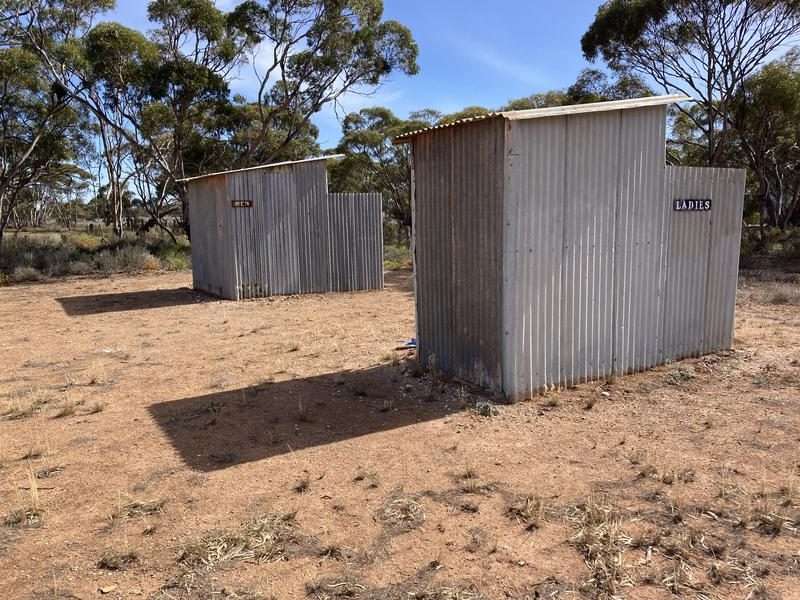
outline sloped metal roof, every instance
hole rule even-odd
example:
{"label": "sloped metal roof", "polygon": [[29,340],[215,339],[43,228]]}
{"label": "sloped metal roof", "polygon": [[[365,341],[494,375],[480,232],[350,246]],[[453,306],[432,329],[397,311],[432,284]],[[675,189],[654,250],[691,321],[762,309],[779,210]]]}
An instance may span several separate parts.
{"label": "sloped metal roof", "polygon": [[294,161],[286,161],[233,170],[222,171],[176,180],[180,182],[189,182],[201,179],[242,172],[286,166],[311,162],[333,160],[344,158],[345,154],[330,155]]}
{"label": "sloped metal roof", "polygon": [[407,143],[420,134],[470,123],[495,118],[503,118],[509,120],[522,120],[590,113],[642,108],[672,104],[690,100],[688,96],[680,94],[658,96],[564,106],[525,110],[491,112],[487,114],[461,119],[448,123],[429,127],[405,133],[394,138],[394,144]]}

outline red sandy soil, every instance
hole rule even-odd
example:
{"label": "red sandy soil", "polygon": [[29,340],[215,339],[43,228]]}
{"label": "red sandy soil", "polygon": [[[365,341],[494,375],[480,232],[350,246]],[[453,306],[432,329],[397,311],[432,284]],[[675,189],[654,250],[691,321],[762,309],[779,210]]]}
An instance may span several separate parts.
{"label": "red sandy soil", "polygon": [[[51,283],[0,289],[0,598],[316,599],[343,598],[448,600],[562,598],[800,598],[800,307],[773,303],[771,284],[748,279],[740,288],[735,351],[660,367],[653,371],[553,393],[513,406],[491,407],[476,391],[423,375],[406,353],[394,349],[414,332],[413,300],[407,274],[392,275],[383,292],[280,298],[240,303],[219,301],[190,291],[189,273]],[[782,285],[796,294],[797,280]]]}

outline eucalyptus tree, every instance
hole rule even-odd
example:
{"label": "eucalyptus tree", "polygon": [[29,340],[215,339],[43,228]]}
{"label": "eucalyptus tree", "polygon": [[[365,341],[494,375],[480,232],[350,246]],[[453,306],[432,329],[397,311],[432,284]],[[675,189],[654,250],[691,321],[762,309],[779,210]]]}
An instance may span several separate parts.
{"label": "eucalyptus tree", "polygon": [[408,172],[410,168],[410,151],[408,145],[395,145],[392,140],[398,135],[434,124],[431,119],[438,119],[440,115],[425,111],[413,114],[409,120],[399,119],[390,109],[375,106],[347,115],[343,121],[342,138],[336,150],[347,155],[331,168],[331,181],[333,188],[343,191],[378,191],[383,193],[385,214],[393,225],[387,233],[396,237],[397,242],[406,243],[410,240],[411,218],[411,202]]}
{"label": "eucalyptus tree", "polygon": [[591,61],[601,58],[614,70],[620,73],[631,73],[647,78],[666,91],[683,93],[696,99],[702,111],[683,109],[683,115],[704,133],[706,163],[711,164],[721,163],[731,124],[731,104],[743,82],[771,56],[796,37],[800,29],[800,3],[795,0],[607,0],[599,9],[595,18],[581,41],[584,56]]}
{"label": "eucalyptus tree", "polygon": [[800,225],[800,51],[794,50],[781,59],[770,63],[748,79],[738,94],[734,97],[731,108],[732,120],[737,136],[737,149],[739,156],[734,158],[749,167],[754,197],[758,200],[762,223],[784,229],[791,225]]}
{"label": "eucalyptus tree", "polygon": [[53,91],[42,73],[37,57],[22,48],[1,48],[0,53],[0,243],[13,215],[19,215],[18,205],[30,198],[31,187],[52,183],[55,174],[64,172],[66,164],[74,159],[76,149],[83,141],[82,134],[85,129],[78,115]]}
{"label": "eucalyptus tree", "polygon": [[233,10],[234,22],[255,37],[259,43],[252,57],[253,70],[258,82],[255,104],[258,112],[257,130],[252,132],[251,141],[245,149],[244,161],[269,161],[307,131],[312,116],[328,105],[338,103],[346,94],[369,93],[395,70],[413,76],[418,70],[417,60],[418,49],[409,30],[398,22],[383,19],[383,0],[247,0]]}

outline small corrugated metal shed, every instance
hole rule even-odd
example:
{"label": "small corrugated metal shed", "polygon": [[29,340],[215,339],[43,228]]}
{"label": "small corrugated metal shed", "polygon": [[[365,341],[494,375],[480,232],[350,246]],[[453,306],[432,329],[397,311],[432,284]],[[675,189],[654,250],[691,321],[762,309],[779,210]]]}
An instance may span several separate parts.
{"label": "small corrugated metal shed", "polygon": [[662,363],[732,347],[745,177],[743,170],[666,167],[666,107],[687,97],[665,96],[575,106],[498,113],[404,134],[395,143],[411,143],[418,342],[420,360],[456,377],[497,390],[514,402],[545,390],[650,368]]}
{"label": "small corrugated metal shed", "polygon": [[337,155],[299,161],[278,163],[240,170],[217,173],[186,179],[192,240],[193,288],[233,300],[277,295],[379,289],[383,288],[382,199],[379,193],[359,194],[354,193],[334,194],[328,192],[326,161],[342,157]]}

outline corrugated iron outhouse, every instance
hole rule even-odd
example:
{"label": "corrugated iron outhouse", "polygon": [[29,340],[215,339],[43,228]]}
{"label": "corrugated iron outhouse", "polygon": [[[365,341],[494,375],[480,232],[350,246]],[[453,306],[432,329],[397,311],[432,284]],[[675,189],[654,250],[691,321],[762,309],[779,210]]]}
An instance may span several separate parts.
{"label": "corrugated iron outhouse", "polygon": [[404,134],[395,143],[412,143],[412,178],[419,359],[462,379],[496,390],[512,401],[526,398],[540,391],[645,369],[673,360],[731,348],[745,180],[743,170],[666,167],[666,107],[686,97],[666,96],[573,106],[498,113]]}
{"label": "corrugated iron outhouse", "polygon": [[337,155],[212,174],[187,179],[194,288],[222,297],[235,300],[275,295],[383,289],[382,199],[380,194],[328,193],[326,160],[341,158]]}

